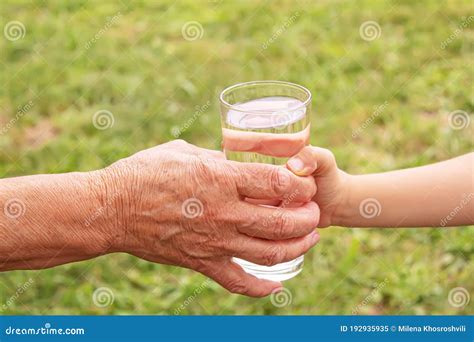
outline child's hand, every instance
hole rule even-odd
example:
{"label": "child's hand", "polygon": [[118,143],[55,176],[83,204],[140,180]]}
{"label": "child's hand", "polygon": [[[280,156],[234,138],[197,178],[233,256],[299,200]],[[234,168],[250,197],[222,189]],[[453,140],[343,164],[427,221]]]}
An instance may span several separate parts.
{"label": "child's hand", "polygon": [[317,192],[313,199],[319,206],[321,211],[320,218],[319,227],[327,227],[334,223],[333,219],[338,208],[347,199],[347,194],[349,175],[338,169],[335,158],[332,152],[326,149],[310,146],[306,146],[299,153],[291,158],[287,163],[287,168],[297,175],[302,176],[314,175],[317,187]]}
{"label": "child's hand", "polygon": [[473,176],[474,160],[474,152],[450,160],[420,167],[389,172],[363,175],[350,175],[338,169],[334,156],[329,150],[309,146],[304,148],[287,162],[287,168],[301,176],[313,175],[317,186],[317,192],[313,199],[320,208],[320,217],[319,228],[334,225],[345,227],[397,227],[454,226],[474,224],[473,206],[474,190]]}

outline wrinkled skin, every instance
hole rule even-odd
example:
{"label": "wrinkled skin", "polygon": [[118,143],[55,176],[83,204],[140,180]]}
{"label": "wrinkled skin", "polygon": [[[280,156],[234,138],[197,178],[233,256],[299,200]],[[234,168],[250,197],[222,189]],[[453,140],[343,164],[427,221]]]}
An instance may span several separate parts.
{"label": "wrinkled skin", "polygon": [[[141,152],[115,163],[103,170],[106,181],[108,197],[104,201],[113,203],[117,210],[113,218],[114,251],[126,252],[150,261],[164,264],[177,265],[198,271],[212,278],[231,292],[258,297],[267,295],[281,288],[281,283],[258,279],[246,273],[237,265],[231,261],[231,257],[238,257],[263,265],[272,265],[291,260],[305,253],[319,241],[319,234],[313,230],[318,225],[319,207],[310,199],[317,193],[313,177],[298,177],[285,168],[271,165],[239,163],[225,160],[222,153],[199,148],[182,141],[174,141]],[[287,198],[305,204],[297,208],[272,208],[249,203],[246,198],[283,201]]]}

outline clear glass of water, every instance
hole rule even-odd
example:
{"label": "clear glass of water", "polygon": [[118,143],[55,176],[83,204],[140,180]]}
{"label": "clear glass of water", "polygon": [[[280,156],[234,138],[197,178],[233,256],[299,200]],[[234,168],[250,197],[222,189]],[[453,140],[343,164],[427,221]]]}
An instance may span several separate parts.
{"label": "clear glass of water", "polygon": [[[227,159],[242,162],[252,162],[284,165],[289,158],[299,152],[304,146],[309,144],[311,101],[312,97],[309,90],[297,84],[279,81],[253,81],[234,85],[223,90],[220,95],[221,116],[223,140],[223,148]],[[278,281],[288,280],[302,271],[304,255],[294,260],[269,267],[255,264],[235,257],[233,261],[240,265],[248,273],[260,278]]]}

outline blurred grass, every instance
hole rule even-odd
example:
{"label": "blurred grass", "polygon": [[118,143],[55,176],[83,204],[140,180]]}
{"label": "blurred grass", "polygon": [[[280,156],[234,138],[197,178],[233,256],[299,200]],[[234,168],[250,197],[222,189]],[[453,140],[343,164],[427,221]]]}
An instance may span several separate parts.
{"label": "blurred grass", "polygon": [[[0,36],[0,128],[14,119],[18,108],[32,101],[33,106],[0,139],[0,176],[96,169],[144,148],[173,139],[173,129],[183,127],[208,100],[211,105],[180,137],[202,147],[220,149],[220,138],[217,96],[222,88],[238,82],[261,79],[281,79],[305,85],[314,93],[312,143],[333,149],[341,168],[353,173],[367,173],[421,165],[473,151],[473,124],[461,130],[450,129],[447,116],[455,109],[473,113],[473,22],[463,29],[443,50],[441,46],[474,11],[471,1],[319,1],[148,1],[122,2],[72,1],[1,1],[0,5],[0,26],[16,19],[25,25],[26,36],[13,42]],[[182,314],[349,314],[362,303],[359,314],[473,314],[474,299],[461,309],[448,305],[448,292],[457,286],[474,293],[473,227],[457,229],[390,230],[333,228],[321,231],[321,243],[307,255],[304,272],[285,284],[292,293],[292,303],[279,309],[268,299],[252,299],[230,294],[192,271],[147,263],[125,255],[115,255],[41,271],[0,273],[0,314],[172,314],[183,304]],[[111,288],[116,298],[113,304],[102,309],[93,305],[92,292],[100,286]],[[92,115],[103,108],[114,114],[115,126],[101,132],[92,125]],[[361,39],[359,26],[370,19],[377,22],[382,29],[380,37],[372,42]],[[198,21],[203,27],[203,38],[193,41],[183,39],[181,28],[188,21]],[[351,135],[386,101],[385,109],[354,139]],[[2,311],[2,307],[31,276],[33,284]],[[280,32],[266,49],[262,47],[276,32]],[[104,29],[113,16],[119,16],[108,29]],[[297,18],[280,30],[292,15]],[[103,29],[98,40],[86,46]],[[202,292],[188,300],[201,286]]]}

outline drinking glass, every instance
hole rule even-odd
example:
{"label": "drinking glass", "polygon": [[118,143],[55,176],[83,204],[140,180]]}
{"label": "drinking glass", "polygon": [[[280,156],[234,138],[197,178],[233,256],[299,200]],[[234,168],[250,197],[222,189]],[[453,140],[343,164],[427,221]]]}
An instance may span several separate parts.
{"label": "drinking glass", "polygon": [[[227,159],[242,162],[252,162],[284,165],[289,158],[297,153],[309,143],[311,102],[312,96],[308,89],[293,83],[278,81],[253,81],[234,85],[223,90],[220,95],[220,101],[223,144],[223,148]],[[301,272],[304,260],[304,255],[294,260],[272,266],[264,266],[237,258],[232,259],[247,272],[257,277],[277,281],[281,281],[289,279]],[[291,204],[291,197],[296,194],[288,194],[286,199],[280,204],[280,208]]]}

